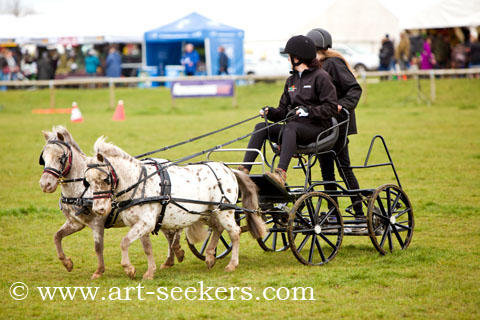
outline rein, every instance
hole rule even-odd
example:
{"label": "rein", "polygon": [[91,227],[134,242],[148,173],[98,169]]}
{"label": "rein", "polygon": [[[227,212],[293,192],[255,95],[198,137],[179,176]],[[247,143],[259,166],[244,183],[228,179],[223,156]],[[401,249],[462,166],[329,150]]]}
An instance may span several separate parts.
{"label": "rein", "polygon": [[223,131],[234,127],[239,125],[257,118],[260,115],[257,115],[246,119],[230,125],[213,131],[193,138],[167,146],[161,148],[156,150],[135,156],[135,158],[142,158],[149,155],[168,150],[169,149],[185,144],[198,140],[203,138]]}
{"label": "rein", "polygon": [[286,118],[274,123],[272,123],[264,127],[234,139],[224,143],[216,146],[196,153],[176,160],[168,163],[162,166],[162,168],[157,170],[146,176],[131,186],[119,192],[114,196],[118,197],[134,189],[138,184],[142,183],[157,174],[158,174],[159,170],[163,170],[171,166],[173,166],[191,159],[199,156],[219,149],[233,143],[244,139],[258,132],[265,130],[267,130],[273,126],[280,123],[294,118],[296,115],[291,115],[286,117]]}

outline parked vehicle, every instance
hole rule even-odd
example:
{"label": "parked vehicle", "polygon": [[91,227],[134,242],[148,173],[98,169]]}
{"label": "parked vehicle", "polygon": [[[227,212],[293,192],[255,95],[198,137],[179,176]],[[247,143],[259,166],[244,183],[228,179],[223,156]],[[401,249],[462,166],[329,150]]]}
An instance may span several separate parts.
{"label": "parked vehicle", "polygon": [[344,44],[334,44],[333,50],[334,50],[342,54],[353,68],[359,73],[362,71],[370,71],[377,70],[379,66],[379,59],[377,55],[371,53],[365,52],[357,48],[352,47]]}

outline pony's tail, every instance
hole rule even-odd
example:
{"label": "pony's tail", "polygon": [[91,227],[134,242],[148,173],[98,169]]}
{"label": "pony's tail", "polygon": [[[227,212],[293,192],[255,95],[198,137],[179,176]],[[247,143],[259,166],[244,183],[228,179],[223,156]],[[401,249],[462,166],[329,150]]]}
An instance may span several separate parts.
{"label": "pony's tail", "polygon": [[[257,210],[259,206],[258,193],[257,187],[255,183],[251,180],[249,176],[243,172],[236,170],[232,170],[234,173],[237,179],[241,193],[242,201],[244,208],[251,210]],[[265,223],[261,216],[254,212],[245,211],[246,215],[247,223],[248,228],[251,234],[255,239],[259,239],[264,237],[267,232]]]}
{"label": "pony's tail", "polygon": [[203,222],[199,220],[190,226],[186,228],[185,233],[188,240],[191,244],[199,243],[204,241],[207,238],[208,234],[207,230]]}

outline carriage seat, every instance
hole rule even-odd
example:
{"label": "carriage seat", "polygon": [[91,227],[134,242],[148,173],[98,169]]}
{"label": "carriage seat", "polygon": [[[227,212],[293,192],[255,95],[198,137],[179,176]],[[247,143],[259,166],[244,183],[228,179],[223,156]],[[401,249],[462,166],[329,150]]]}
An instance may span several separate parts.
{"label": "carriage seat", "polygon": [[[298,145],[297,147],[296,154],[304,154],[309,155],[330,150],[333,148],[339,136],[339,127],[337,126],[338,122],[336,118],[332,117],[331,120],[332,126],[333,128],[329,128],[320,133],[317,137],[317,141],[311,143],[307,145]],[[278,156],[279,152],[277,143],[272,143],[273,150]],[[325,137],[321,138],[322,134],[324,136]],[[326,137],[325,134],[329,134]]]}

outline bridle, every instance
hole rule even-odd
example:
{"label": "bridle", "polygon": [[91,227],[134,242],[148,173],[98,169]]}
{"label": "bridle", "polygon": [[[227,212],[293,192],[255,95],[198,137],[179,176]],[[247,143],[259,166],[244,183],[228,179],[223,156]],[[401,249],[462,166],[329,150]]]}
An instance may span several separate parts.
{"label": "bridle", "polygon": [[[44,162],[43,155],[44,151],[41,152],[39,159],[39,164],[45,167],[44,168],[43,173],[47,173],[53,176],[57,179],[62,183],[79,181],[82,179],[72,179],[68,180],[64,179],[70,172],[72,167],[73,159],[73,153],[70,145],[64,141],[58,140],[53,140],[46,142],[49,144],[54,144],[60,146],[63,151],[63,153],[60,159],[61,169],[59,170],[55,168],[51,167],[46,167]],[[64,149],[63,146],[67,147],[67,150]]]}
{"label": "bridle", "polygon": [[[106,174],[108,176],[103,180],[110,186],[110,190],[103,191],[93,192],[93,200],[102,199],[109,199],[109,198],[113,200],[114,194],[115,189],[117,188],[119,179],[117,174],[113,166],[107,158],[104,158],[105,163],[99,164],[88,164],[85,173],[91,169],[95,169],[100,171]],[[84,177],[83,184],[87,189],[90,185]],[[103,169],[104,166],[108,170]]]}

